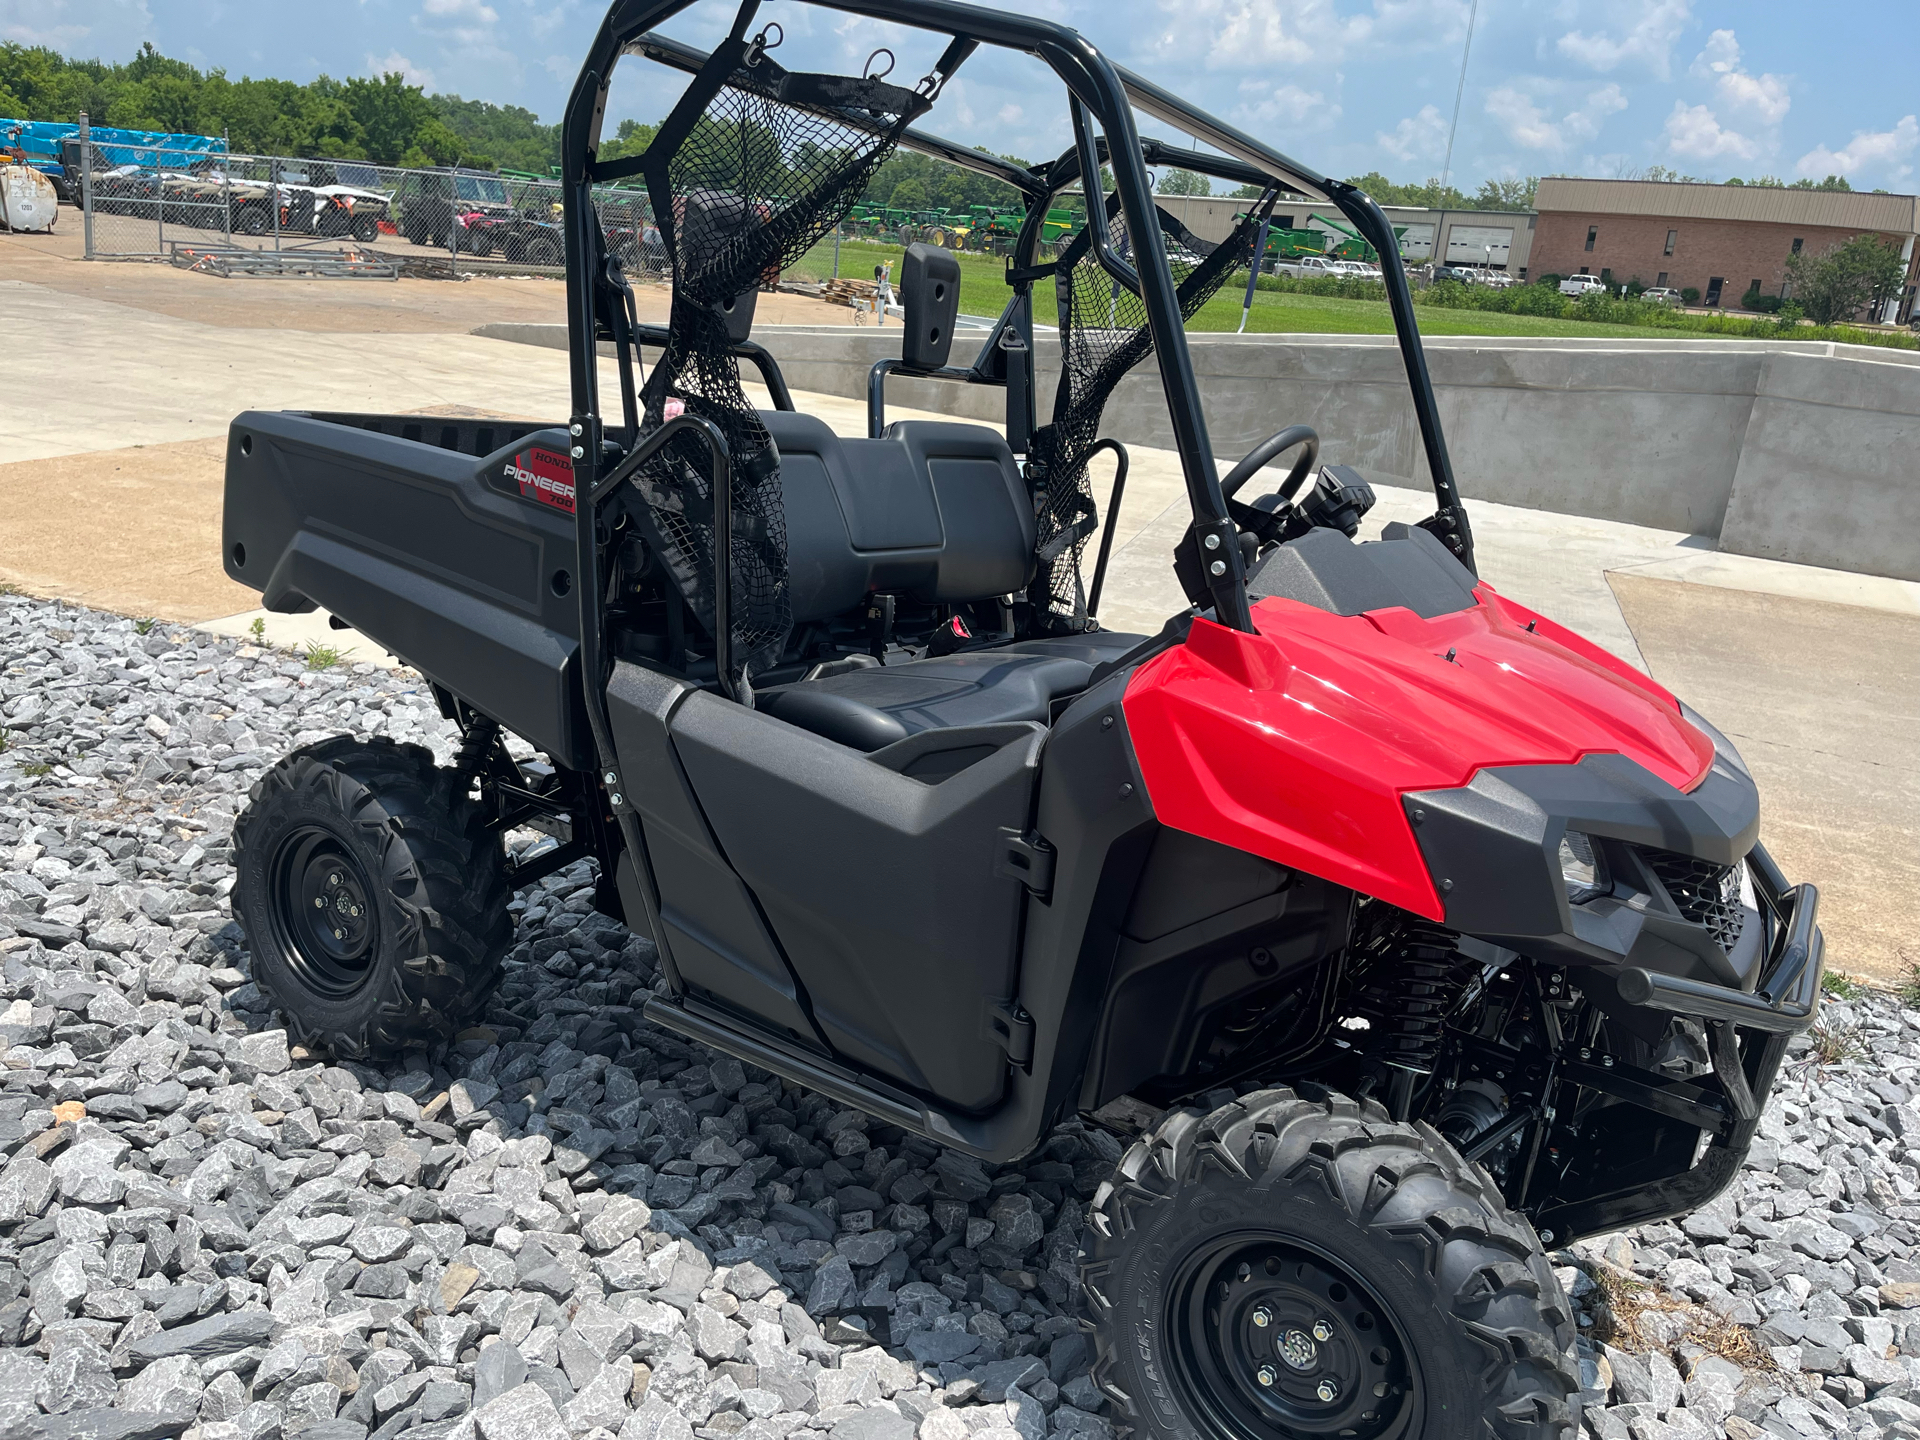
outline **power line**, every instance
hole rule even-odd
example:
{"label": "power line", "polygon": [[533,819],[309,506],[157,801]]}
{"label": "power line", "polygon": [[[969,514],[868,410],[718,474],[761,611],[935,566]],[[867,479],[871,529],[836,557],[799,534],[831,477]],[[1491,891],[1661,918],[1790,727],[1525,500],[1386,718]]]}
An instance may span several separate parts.
{"label": "power line", "polygon": [[1441,194],[1444,198],[1450,176],[1451,160],[1458,126],[1471,48],[1471,42],[1477,15],[1478,0],[1471,0],[1469,20],[1454,108],[1440,186]]}

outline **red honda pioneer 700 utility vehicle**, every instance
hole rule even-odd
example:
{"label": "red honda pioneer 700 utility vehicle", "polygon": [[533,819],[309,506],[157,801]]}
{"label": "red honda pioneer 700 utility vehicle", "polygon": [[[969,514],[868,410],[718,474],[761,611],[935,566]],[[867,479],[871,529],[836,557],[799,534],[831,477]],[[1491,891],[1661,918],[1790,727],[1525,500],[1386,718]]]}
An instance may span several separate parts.
{"label": "red honda pioneer 700 utility vehicle", "polygon": [[[1326,196],[1385,257],[1395,237],[1374,203],[1118,67],[1056,23],[939,0],[822,0],[929,34],[919,83],[787,70],[747,0],[711,55],[653,33],[687,0],[618,0],[598,33],[563,121],[573,415],[549,426],[394,416],[249,412],[231,426],[224,535],[227,571],[282,612],[323,606],[423,672],[465,740],[450,769],[419,750],[341,737],[297,751],[261,780],[238,827],[236,910],[252,940],[254,976],[308,1041],[370,1056],[444,1040],[482,1007],[510,941],[509,893],[582,856],[599,862],[599,906],[657,942],[668,986],[646,1018],[940,1143],[998,1162],[1026,1154],[1063,1115],[1154,1117],[1094,1200],[1083,1276],[1101,1383],[1125,1423],[1158,1437],[1571,1437],[1578,1428],[1570,1310],[1540,1246],[1691,1210],[1733,1178],[1791,1035],[1812,1018],[1822,962],[1813,887],[1790,885],[1759,843],[1756,785],[1725,737],[1640,673],[1479,581],[1401,269],[1384,275],[1438,504],[1431,519],[1355,542],[1372,491],[1291,424],[1219,477],[1182,325],[1248,258],[1281,193]],[[902,266],[903,356],[875,367],[872,434],[844,439],[793,407],[776,365],[749,337],[754,287],[828,234],[901,145],[1002,179],[1026,201],[1004,312],[970,366],[948,366],[959,280],[949,253],[914,246]],[[1192,603],[1154,636],[1107,633],[1091,620],[1079,564],[1096,515],[1087,473],[1114,385],[1141,362],[1158,368],[1194,519],[1171,561]],[[1074,144],[1029,169],[913,128],[979,45],[1035,56],[1064,83]],[[595,183],[642,177],[674,281],[670,324],[645,328],[592,203]],[[642,156],[598,160],[607,84],[627,57],[674,67],[686,88]],[[1225,242],[1210,248],[1155,205],[1147,166],[1169,162],[1266,192]],[[1004,389],[1006,427],[880,420],[889,372]],[[1061,373],[1046,423],[1036,418],[1035,287],[1055,296]],[[1039,256],[1043,221],[1065,190],[1085,195],[1086,223],[1051,261]],[[560,846],[509,866],[502,833],[535,823]],[[1173,149],[1137,134],[1136,110],[1206,147]],[[740,361],[758,366],[778,408],[756,411],[741,389]],[[617,351],[620,396],[602,409],[597,342]],[[1240,492],[1289,451],[1285,481],[1258,500]],[[546,758],[513,760],[505,731]]]}

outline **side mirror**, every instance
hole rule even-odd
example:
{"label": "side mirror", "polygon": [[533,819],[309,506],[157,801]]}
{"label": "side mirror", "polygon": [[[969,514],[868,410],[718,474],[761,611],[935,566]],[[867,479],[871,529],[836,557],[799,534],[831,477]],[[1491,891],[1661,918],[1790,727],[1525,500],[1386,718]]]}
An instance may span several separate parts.
{"label": "side mirror", "polygon": [[945,247],[917,242],[907,247],[898,291],[904,314],[903,368],[928,371],[944,368],[949,358],[959,305],[960,269],[956,256]]}

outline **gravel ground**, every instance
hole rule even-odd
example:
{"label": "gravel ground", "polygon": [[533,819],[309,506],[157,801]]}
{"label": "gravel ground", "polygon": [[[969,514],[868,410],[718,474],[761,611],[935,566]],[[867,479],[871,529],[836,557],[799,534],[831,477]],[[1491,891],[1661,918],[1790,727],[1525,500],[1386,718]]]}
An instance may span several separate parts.
{"label": "gravel ground", "polygon": [[[344,661],[329,668],[199,634],[15,596],[0,603],[0,1154],[0,1347],[0,1437],[364,1440],[368,1435],[491,1440],[777,1440],[815,1430],[838,1440],[1020,1440],[1113,1434],[1077,1323],[1073,1264],[1086,1201],[1120,1151],[1112,1136],[1068,1123],[1022,1166],[984,1167],[644,1024],[636,1004],[656,982],[653,948],[593,913],[585,865],[551,877],[517,903],[520,938],[490,1014],[450,1051],[381,1069],[328,1063],[294,1048],[258,990],[228,910],[231,823],[252,779],[291,746],[343,731],[421,741],[447,759],[452,736],[417,677]],[[1865,994],[1827,1009],[1822,1054],[1800,1043],[1736,1189],[1703,1213],[1557,1255],[1580,1316],[1589,1431],[1603,1440],[1920,1433],[1920,1013]]]}

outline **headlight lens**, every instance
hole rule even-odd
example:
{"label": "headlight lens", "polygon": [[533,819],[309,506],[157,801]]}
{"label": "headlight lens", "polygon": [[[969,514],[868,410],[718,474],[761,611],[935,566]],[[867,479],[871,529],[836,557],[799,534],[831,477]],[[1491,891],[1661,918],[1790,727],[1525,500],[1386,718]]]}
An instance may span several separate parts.
{"label": "headlight lens", "polygon": [[1568,829],[1560,842],[1558,859],[1569,903],[1579,904],[1605,893],[1612,888],[1603,856],[1587,834]]}

